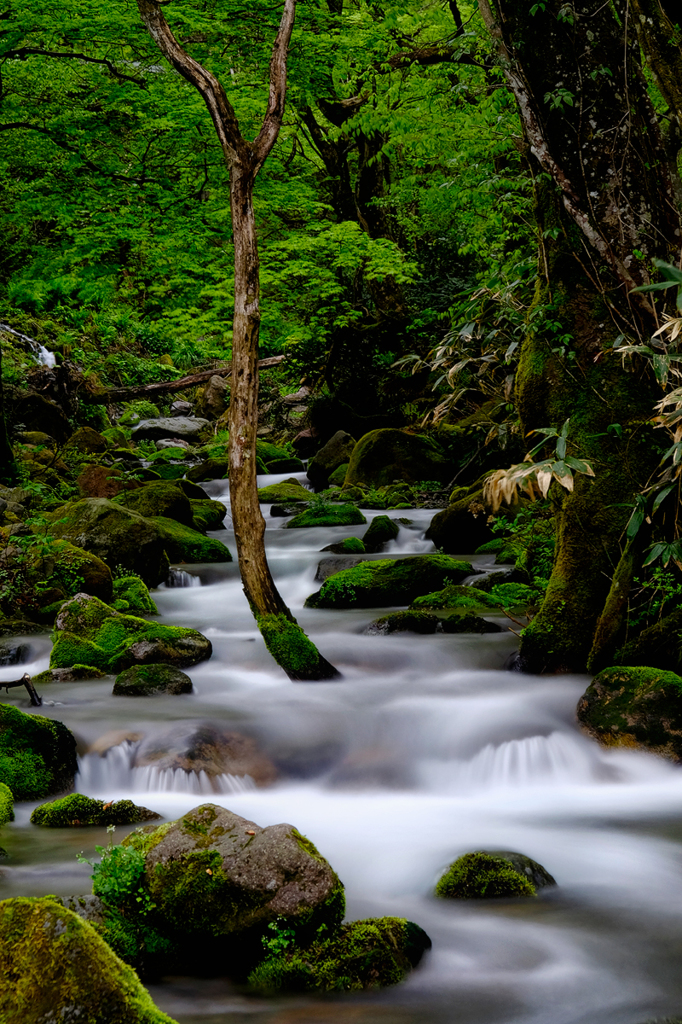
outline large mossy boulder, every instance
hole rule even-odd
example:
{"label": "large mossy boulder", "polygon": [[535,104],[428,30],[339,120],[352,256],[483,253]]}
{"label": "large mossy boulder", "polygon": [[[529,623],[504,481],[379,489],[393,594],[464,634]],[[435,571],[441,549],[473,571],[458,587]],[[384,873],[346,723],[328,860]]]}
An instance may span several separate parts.
{"label": "large mossy boulder", "polygon": [[131,801],[126,799],[108,803],[77,793],[40,805],[33,810],[30,820],[32,824],[44,827],[53,828],[122,825],[136,824],[160,818],[159,814],[144,807],[138,806]]}
{"label": "large mossy boulder", "polygon": [[190,500],[178,485],[171,481],[160,480],[147,482],[144,486],[131,491],[126,491],[118,495],[113,499],[114,503],[130,510],[146,518],[162,516],[174,520],[189,527],[194,527],[194,522],[192,508]]}
{"label": "large mossy boulder", "polygon": [[83,1024],[174,1024],[171,1018],[157,1009],[134,970],[120,960],[93,927],[51,897],[37,899],[20,897],[0,902],[0,975],[5,980],[0,989],[0,1019],[3,1024],[43,1024],[48,1021],[79,1022]]}
{"label": "large mossy boulder", "polygon": [[98,557],[112,569],[120,566],[140,575],[148,586],[156,586],[167,578],[169,563],[164,541],[156,524],[134,512],[104,498],[90,498],[67,504],[51,514],[49,530],[52,536],[62,538]]}
{"label": "large mossy boulder", "polygon": [[232,556],[228,548],[219,540],[215,538],[210,538],[192,528],[170,519],[158,516],[151,518],[147,521],[155,525],[164,544],[165,550],[172,563],[209,563],[232,562]]}
{"label": "large mossy boulder", "polygon": [[491,509],[484,504],[482,489],[464,497],[454,502],[434,516],[425,535],[439,549],[447,553],[473,553],[494,536],[488,520]]}
{"label": "large mossy boulder", "polygon": [[26,557],[26,576],[30,585],[36,587],[36,598],[41,605],[70,596],[76,592],[85,592],[107,602],[111,600],[113,592],[112,574],[108,565],[96,555],[65,540],[58,540],[52,542],[44,553],[39,546],[28,549]]}
{"label": "large mossy boulder", "polygon": [[216,479],[223,479],[227,477],[229,469],[229,461],[227,457],[223,458],[218,458],[212,457],[195,466],[191,467],[185,474],[186,478],[191,482],[198,483],[210,481]]}
{"label": "large mossy boulder", "polygon": [[307,607],[322,608],[377,607],[408,604],[418,596],[443,587],[446,582],[458,583],[474,571],[470,563],[458,560],[442,554],[413,555],[402,559],[367,561],[336,573],[328,578],[317,593],[310,596],[305,603]]}
{"label": "large mossy boulder", "polygon": [[89,426],[84,426],[77,429],[71,436],[66,444],[64,449],[65,453],[69,453],[69,450],[87,455],[104,454],[111,446],[110,442],[101,434]]}
{"label": "large mossy boulder", "polygon": [[211,656],[212,648],[210,641],[199,631],[152,622],[130,615],[121,614],[97,599],[84,594],[79,594],[63,605],[55,622],[54,644],[50,660],[50,668],[69,668],[75,664],[91,666],[107,672],[119,672],[133,665],[161,662],[181,667],[191,666]]}
{"label": "large mossy boulder", "polygon": [[328,486],[332,472],[343,464],[348,464],[356,443],[355,439],[345,431],[339,430],[319,450],[309,462],[306,475],[317,491]]}
{"label": "large mossy boulder", "polygon": [[263,934],[272,921],[293,930],[298,940],[310,941],[323,925],[331,934],[342,922],[346,903],[343,886],[333,870],[311,842],[288,823],[263,827],[214,804],[203,804],[176,821],[136,831],[124,838],[123,847],[135,849],[144,856],[144,886],[155,905],[152,921],[159,931],[190,950],[217,944],[225,950]]}
{"label": "large mossy boulder", "polygon": [[385,917],[376,919],[366,919],[344,924],[337,935],[319,939],[307,947],[291,949],[279,954],[275,953],[264,960],[249,976],[248,981],[256,989],[265,993],[317,991],[340,992],[383,988],[401,982],[409,971],[418,965],[425,951],[431,948],[431,940],[419,926],[405,919]]}
{"label": "large mossy boulder", "polygon": [[13,797],[11,789],[4,783],[0,782],[0,827],[14,820]]}
{"label": "large mossy boulder", "polygon": [[479,899],[529,897],[535,896],[538,888],[556,885],[554,878],[539,864],[522,854],[504,851],[478,851],[465,854],[453,862],[437,883],[435,891],[437,897],[449,899]]}
{"label": "large mossy boulder", "polygon": [[311,503],[310,507],[299,513],[285,524],[285,528],[290,529],[360,525],[366,523],[365,517],[356,506],[351,504]]}
{"label": "large mossy boulder", "polygon": [[644,666],[606,668],[596,676],[578,703],[578,719],[586,731],[605,746],[641,747],[677,762],[682,762],[682,677],[670,671]]}
{"label": "large mossy boulder", "polygon": [[150,696],[158,694],[177,695],[191,693],[193,688],[191,678],[172,665],[158,664],[136,665],[125,670],[117,676],[113,689],[113,695],[124,696]]}
{"label": "large mossy boulder", "polygon": [[275,503],[308,502],[312,497],[311,492],[304,487],[299,481],[292,477],[276,484],[272,484],[258,489],[258,500],[262,503]]}
{"label": "large mossy boulder", "polygon": [[412,483],[428,480],[446,481],[452,474],[453,466],[437,443],[427,436],[411,434],[403,430],[393,429],[379,429],[364,435],[355,446],[351,455],[345,481],[346,485],[352,486],[363,485],[377,488],[392,483],[397,480]]}
{"label": "large mossy boulder", "polygon": [[0,704],[0,781],[9,787],[17,801],[36,800],[71,788],[77,771],[76,741],[64,723],[34,714],[27,714],[9,704]]}
{"label": "large mossy boulder", "polygon": [[209,499],[190,499],[191,506],[194,523],[194,528],[203,532],[221,529],[227,512],[226,506],[221,502]]}

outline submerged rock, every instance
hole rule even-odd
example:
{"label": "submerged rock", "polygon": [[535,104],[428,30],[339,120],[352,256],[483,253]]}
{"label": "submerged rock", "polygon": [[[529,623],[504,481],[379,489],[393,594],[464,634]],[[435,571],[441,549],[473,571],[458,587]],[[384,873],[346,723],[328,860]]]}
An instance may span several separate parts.
{"label": "submerged rock", "polygon": [[131,800],[122,800],[108,803],[77,793],[43,804],[35,808],[31,815],[30,822],[35,825],[52,828],[119,825],[135,824],[160,818],[159,814],[144,807],[137,806]]}
{"label": "submerged rock", "polygon": [[454,468],[438,444],[427,436],[411,434],[403,430],[386,428],[372,431],[362,437],[352,451],[345,480],[347,486],[362,485],[376,487],[392,484],[395,480],[410,483],[428,480],[446,481],[451,475]]}
{"label": "submerged rock", "polygon": [[588,733],[605,746],[641,747],[677,762],[682,762],[682,677],[672,672],[650,667],[613,667],[605,669],[597,675],[579,701],[577,709],[578,719]]}
{"label": "submerged rock", "polygon": [[224,730],[218,724],[193,720],[176,725],[162,734],[149,736],[143,742],[137,752],[134,763],[136,767],[154,767],[162,770],[179,769],[188,772],[204,772],[210,777],[226,774],[251,777],[256,784],[262,786],[272,783],[277,774],[273,764],[258,748],[254,740],[239,733]]}
{"label": "submerged rock", "polygon": [[113,695],[139,696],[150,696],[156,694],[166,694],[175,695],[191,693],[193,688],[191,679],[185,673],[171,665],[157,664],[137,665],[125,670],[117,676],[113,689]]}
{"label": "submerged rock", "polygon": [[385,917],[351,922],[343,925],[337,936],[319,940],[304,948],[291,950],[269,956],[249,976],[248,981],[255,989],[268,993],[282,991],[356,991],[381,988],[399,983],[411,969],[418,965],[425,951],[431,948],[431,940],[419,926],[405,919]]}
{"label": "submerged rock", "polygon": [[211,656],[212,646],[209,640],[196,630],[160,624],[117,612],[95,598],[79,594],[63,605],[55,622],[55,640],[50,659],[50,668],[70,667],[74,665],[89,665],[107,672],[118,672],[135,664],[162,662],[181,667],[191,666]]}
{"label": "submerged rock", "polygon": [[33,898],[21,897],[0,902],[0,975],[11,982],[0,987],[0,1020],[5,1024],[35,1024],[50,1021],[96,1022],[100,1024],[174,1024],[172,1019],[157,1009],[133,970],[120,960],[92,926],[57,901],[55,897]]}
{"label": "submerged rock", "polygon": [[522,854],[507,852],[478,851],[465,854],[453,862],[437,883],[435,891],[436,896],[449,899],[481,899],[523,897],[535,896],[537,888],[556,884],[555,880],[541,865]]}
{"label": "submerged rock", "polygon": [[457,560],[441,554],[413,555],[402,559],[364,561],[357,565],[339,572],[328,578],[318,592],[306,599],[305,606],[318,608],[375,607],[408,604],[418,596],[441,587],[448,581],[459,582],[475,571],[470,563]]}
{"label": "submerged rock", "polygon": [[75,738],[63,723],[34,714],[27,714],[8,704],[0,704],[0,781],[9,787],[17,801],[34,800],[72,788],[77,766]]}

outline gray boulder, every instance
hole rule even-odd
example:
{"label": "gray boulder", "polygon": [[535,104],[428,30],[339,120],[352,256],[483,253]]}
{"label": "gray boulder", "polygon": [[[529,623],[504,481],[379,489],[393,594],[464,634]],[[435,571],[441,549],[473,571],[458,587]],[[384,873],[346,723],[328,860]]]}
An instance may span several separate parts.
{"label": "gray boulder", "polygon": [[133,440],[157,440],[167,438],[177,438],[187,441],[193,441],[198,439],[201,431],[210,424],[207,419],[181,416],[177,417],[161,417],[157,419],[143,420],[133,428],[131,432]]}
{"label": "gray boulder", "polygon": [[201,416],[214,420],[219,418],[226,410],[229,398],[229,388],[226,379],[220,376],[213,375],[203,389],[197,403],[197,410]]}

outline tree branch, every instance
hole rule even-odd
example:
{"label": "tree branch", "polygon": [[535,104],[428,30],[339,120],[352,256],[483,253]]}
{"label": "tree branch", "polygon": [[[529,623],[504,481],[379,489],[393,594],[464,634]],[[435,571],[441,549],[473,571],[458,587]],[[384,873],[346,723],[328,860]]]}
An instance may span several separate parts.
{"label": "tree branch", "polygon": [[265,160],[275,142],[282,123],[285,105],[287,73],[287,55],[295,18],[296,0],[286,0],[279,28],[273,47],[270,63],[270,85],[268,105],[261,130],[253,144],[258,169]]}
{"label": "tree branch", "polygon": [[12,58],[24,61],[30,56],[37,55],[64,59],[75,59],[87,63],[105,66],[112,74],[120,80],[127,81],[137,85],[143,89],[147,89],[147,84],[145,80],[135,76],[127,75],[119,71],[109,59],[90,57],[82,53],[78,53],[62,51],[53,51],[32,47],[23,47],[19,49],[7,51],[2,54],[3,59]]}

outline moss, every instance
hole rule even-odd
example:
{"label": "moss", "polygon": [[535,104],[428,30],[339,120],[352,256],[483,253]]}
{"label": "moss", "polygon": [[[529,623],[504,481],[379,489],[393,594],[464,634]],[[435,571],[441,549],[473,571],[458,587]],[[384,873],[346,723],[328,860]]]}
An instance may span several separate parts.
{"label": "moss", "polygon": [[365,434],[353,448],[345,480],[348,486],[361,485],[377,487],[391,484],[396,480],[415,483],[426,479],[444,481],[452,475],[453,467],[438,443],[423,435],[416,435],[395,429],[380,429]]}
{"label": "moss", "polygon": [[332,472],[329,476],[329,484],[332,486],[337,486],[343,488],[349,464],[348,462],[344,462],[335,469]]}
{"label": "moss", "polygon": [[367,561],[337,573],[327,579],[317,593],[308,597],[306,607],[374,607],[407,604],[418,596],[443,586],[447,581],[458,582],[474,571],[470,563],[457,560],[441,554],[411,556],[403,559]]}
{"label": "moss", "polygon": [[52,670],[48,669],[31,678],[35,688],[54,682],[66,682],[101,679],[105,677],[107,673],[93,666],[78,664],[74,664],[68,668]]}
{"label": "moss", "polygon": [[3,704],[0,708],[0,781],[10,788],[16,800],[34,800],[71,788],[77,769],[76,742],[73,736],[63,723],[37,715],[27,714],[11,705]]}
{"label": "moss", "polygon": [[418,964],[425,950],[430,949],[431,943],[425,932],[415,924],[404,919],[392,918],[358,920],[344,925],[337,936],[321,937],[305,948],[294,948],[282,954],[268,957],[249,976],[249,983],[257,990],[268,993],[283,991],[327,991],[331,992],[356,991],[381,988],[400,983],[408,972]]}
{"label": "moss", "polygon": [[308,502],[312,497],[312,493],[301,484],[294,477],[279,483],[260,488],[258,490],[258,501],[264,503]]}
{"label": "moss", "polygon": [[486,899],[495,898],[528,897],[537,895],[535,886],[508,861],[501,857],[481,852],[467,853],[453,862],[437,883],[435,891],[437,897],[451,899]]}
{"label": "moss", "polygon": [[113,691],[113,695],[142,696],[148,696],[162,693],[174,695],[191,693],[193,688],[191,678],[173,666],[155,663],[147,665],[137,665],[127,669],[118,675],[115,681]]}
{"label": "moss", "polygon": [[0,1019],[5,1024],[25,1024],[32,1021],[70,1020],[103,1024],[173,1024],[171,1019],[156,1008],[134,971],[118,958],[93,927],[49,896],[40,899],[20,898],[0,902],[0,972],[6,981],[0,990]]}
{"label": "moss", "polygon": [[0,782],[0,827],[9,822],[14,820],[14,814],[13,803],[14,799],[11,789],[4,783]]}
{"label": "moss", "polygon": [[[632,540],[628,540],[613,577],[604,606],[597,622],[591,651],[588,660],[587,667],[590,672],[597,672],[613,661],[617,644],[623,633],[626,624],[628,600],[638,559],[638,544]],[[654,650],[659,645],[654,640]]]}
{"label": "moss", "polygon": [[499,552],[503,551],[508,544],[508,538],[494,538],[482,544],[476,549],[475,554],[499,553]]}
{"label": "moss", "polygon": [[491,609],[499,609],[499,602],[487,593],[471,587],[451,584],[438,591],[417,597],[412,603],[412,607],[416,609],[452,609],[466,611],[485,611]]}
{"label": "moss", "polygon": [[223,479],[227,477],[229,469],[229,462],[226,456],[225,458],[210,458],[197,466],[191,467],[185,474],[188,480],[197,483],[218,479]]}
{"label": "moss", "polygon": [[390,613],[374,621],[367,627],[366,632],[370,634],[390,634],[396,632],[411,632],[423,635],[432,634],[436,632],[440,621],[437,616],[425,611],[413,611],[409,610]]}
{"label": "moss", "polygon": [[613,667],[605,669],[596,676],[578,703],[577,716],[585,730],[605,746],[642,747],[677,762],[682,762],[682,677],[672,672],[646,666],[633,667]]}
{"label": "moss", "polygon": [[271,462],[283,460],[291,458],[290,452],[285,449],[270,442],[261,439],[257,439],[256,444],[256,454],[266,465]]}
{"label": "moss", "polygon": [[90,665],[106,672],[119,672],[135,663],[144,664],[155,662],[169,663],[179,667],[190,666],[210,656],[212,652],[211,644],[202,634],[195,630],[149,622],[134,616],[120,614],[95,598],[79,595],[64,604],[56,622],[56,631],[50,661],[50,668],[70,667],[75,664]]}
{"label": "moss", "polygon": [[358,525],[366,523],[366,519],[357,507],[351,504],[325,504],[312,505],[292,518],[285,526],[289,529],[302,528],[343,526]]}
{"label": "moss", "polygon": [[209,538],[191,528],[173,520],[161,517],[150,517],[147,521],[156,525],[168,556],[171,562],[209,563],[228,562],[232,561],[232,557],[227,547],[220,541],[214,538]]}
{"label": "moss", "polygon": [[674,672],[682,672],[682,608],[678,608],[651,626],[645,629],[637,636],[630,640],[615,654],[614,659],[616,663],[627,665],[646,665]]}
{"label": "moss", "polygon": [[369,526],[363,537],[363,542],[367,551],[372,553],[381,551],[386,543],[396,539],[399,533],[399,524],[390,519],[388,516],[376,516],[372,521]]}
{"label": "moss", "polygon": [[118,611],[126,611],[132,614],[158,614],[157,606],[150,595],[146,585],[138,576],[124,576],[113,580],[113,607]]}
{"label": "moss", "polygon": [[298,624],[284,615],[269,614],[257,616],[257,623],[267,649],[276,661],[292,680],[322,680],[338,677],[339,673],[322,657],[315,646]]}
{"label": "moss", "polygon": [[201,531],[216,530],[221,529],[226,515],[226,506],[221,502],[209,499],[191,499],[190,502],[195,528]]}
{"label": "moss", "polygon": [[150,482],[141,487],[121,493],[111,500],[116,504],[129,509],[146,518],[159,516],[174,520],[189,527],[193,526],[193,517],[190,501],[179,486],[171,481],[159,480]]}
{"label": "moss", "polygon": [[136,806],[130,799],[107,803],[76,793],[39,806],[31,813],[31,824],[52,828],[83,826],[127,825],[160,817],[146,808]]}

